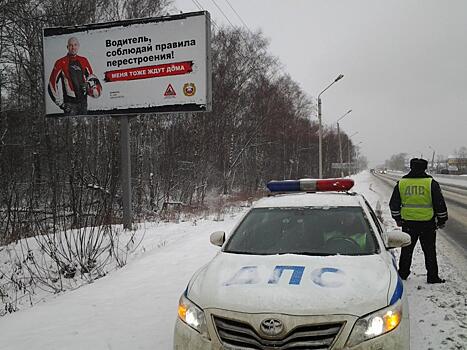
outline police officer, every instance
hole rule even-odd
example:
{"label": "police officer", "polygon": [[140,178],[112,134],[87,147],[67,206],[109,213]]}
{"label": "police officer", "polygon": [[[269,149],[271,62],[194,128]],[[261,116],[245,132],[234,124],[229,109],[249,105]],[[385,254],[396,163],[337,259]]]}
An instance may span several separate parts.
{"label": "police officer", "polygon": [[405,280],[409,276],[413,253],[417,240],[419,239],[424,253],[427,278],[427,283],[444,283],[446,280],[439,278],[436,251],[436,229],[444,227],[448,217],[446,205],[438,182],[425,173],[428,162],[423,159],[414,158],[410,160],[410,172],[399,181],[394,188],[389,204],[392,216],[400,228],[411,236],[411,245],[402,248],[399,263],[399,274],[401,278]]}

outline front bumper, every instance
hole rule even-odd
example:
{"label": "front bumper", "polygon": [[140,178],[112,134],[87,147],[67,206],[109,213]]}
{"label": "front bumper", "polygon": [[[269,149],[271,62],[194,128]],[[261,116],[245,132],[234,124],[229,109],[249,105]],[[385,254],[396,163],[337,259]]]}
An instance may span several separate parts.
{"label": "front bumper", "polygon": [[404,315],[400,324],[397,328],[390,332],[383,335],[364,342],[352,348],[344,346],[357,319],[358,318],[347,315],[313,316],[300,316],[269,314],[250,314],[234,312],[216,309],[205,310],[208,329],[209,338],[205,338],[178,318],[176,322],[174,334],[174,350],[239,350],[243,348],[239,347],[229,347],[222,343],[213,320],[213,316],[242,321],[251,324],[259,324],[264,318],[275,317],[282,319],[292,330],[296,325],[311,324],[317,324],[333,322],[343,322],[344,324],[329,349],[334,350],[410,350],[409,341],[409,322],[408,315]]}
{"label": "front bumper", "polygon": [[190,327],[185,323],[177,316],[174,333],[174,343],[173,350],[185,350],[189,349],[198,350],[215,350],[213,349],[220,350],[223,349],[220,346],[214,347],[210,339],[207,339],[201,336],[197,331]]}

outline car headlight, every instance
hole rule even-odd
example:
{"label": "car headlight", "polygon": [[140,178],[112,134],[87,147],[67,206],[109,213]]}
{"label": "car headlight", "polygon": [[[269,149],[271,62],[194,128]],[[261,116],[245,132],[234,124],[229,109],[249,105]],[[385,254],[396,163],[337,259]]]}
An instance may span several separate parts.
{"label": "car headlight", "polygon": [[196,305],[191,301],[183,294],[180,298],[179,303],[178,310],[178,314],[181,320],[191,327],[199,332],[199,333],[207,335],[207,329],[205,315],[203,310]]}
{"label": "car headlight", "polygon": [[354,346],[364,341],[374,338],[391,331],[399,325],[402,319],[402,301],[399,299],[396,303],[385,308],[363,317],[357,320],[347,342],[347,346],[350,347]]}

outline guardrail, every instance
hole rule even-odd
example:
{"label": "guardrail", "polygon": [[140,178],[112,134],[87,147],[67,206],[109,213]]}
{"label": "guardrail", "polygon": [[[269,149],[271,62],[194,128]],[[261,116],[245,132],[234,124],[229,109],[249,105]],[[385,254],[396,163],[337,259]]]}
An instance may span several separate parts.
{"label": "guardrail", "polygon": [[[439,183],[444,195],[446,200],[463,208],[467,209],[467,184],[465,185],[454,184],[441,182],[436,179]],[[405,174],[401,173],[388,173],[384,174],[378,173],[373,173],[374,176],[384,181],[390,185],[394,186],[397,181]]]}

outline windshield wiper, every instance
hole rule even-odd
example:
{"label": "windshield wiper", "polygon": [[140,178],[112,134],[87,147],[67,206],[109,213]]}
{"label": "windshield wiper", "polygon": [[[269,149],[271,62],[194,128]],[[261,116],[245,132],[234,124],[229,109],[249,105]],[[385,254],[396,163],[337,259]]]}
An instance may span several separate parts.
{"label": "windshield wiper", "polygon": [[265,254],[266,253],[249,252],[245,251],[227,251],[227,250],[223,252],[228,253],[236,254],[253,255],[270,255],[269,253]]}
{"label": "windshield wiper", "polygon": [[290,252],[286,254],[290,254],[300,255],[313,256],[327,256],[336,255],[335,253],[331,253],[315,252]]}
{"label": "windshield wiper", "polygon": [[297,252],[293,251],[289,252],[254,252],[248,251],[250,252],[244,251],[223,251],[226,253],[238,254],[251,255],[281,255],[292,254],[296,255],[317,256],[329,256],[338,255],[335,253],[312,252],[302,251],[304,252]]}

